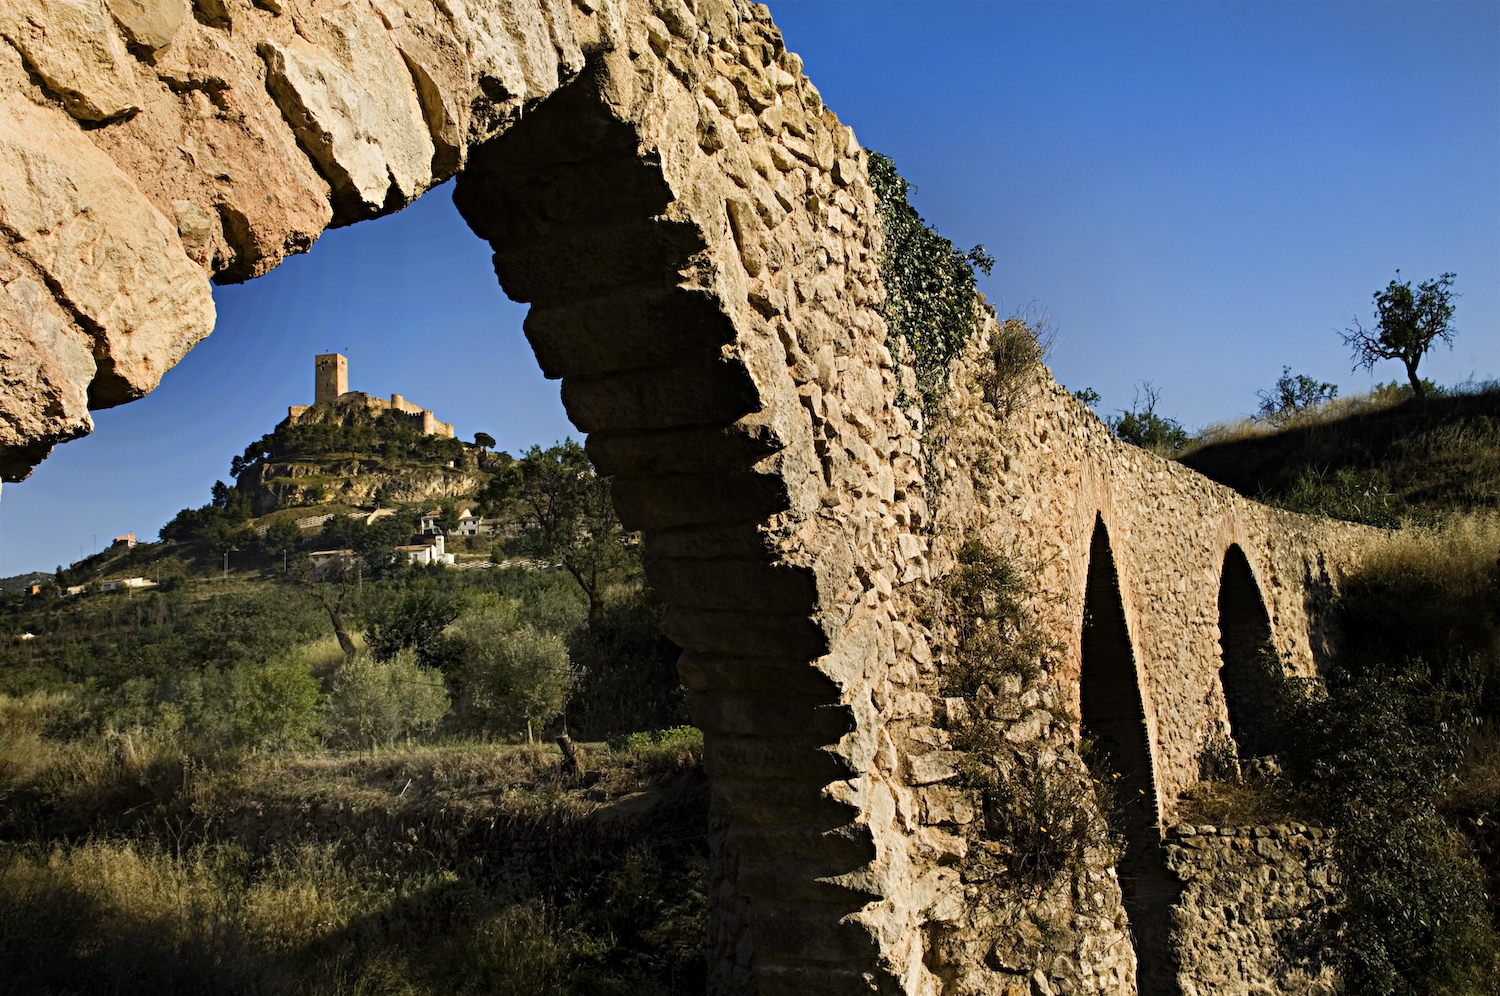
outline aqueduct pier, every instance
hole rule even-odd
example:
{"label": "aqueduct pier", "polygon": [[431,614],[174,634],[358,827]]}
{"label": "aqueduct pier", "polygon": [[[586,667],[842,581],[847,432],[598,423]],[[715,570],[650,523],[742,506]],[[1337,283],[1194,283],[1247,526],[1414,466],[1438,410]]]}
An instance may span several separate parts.
{"label": "aqueduct pier", "polygon": [[[650,581],[665,596],[720,821],[707,944],[714,993],[1179,992],[1198,986],[1169,926],[1177,886],[1160,862],[1161,834],[1208,751],[1230,739],[1244,757],[1259,750],[1264,703],[1254,663],[1269,645],[1289,670],[1310,673],[1332,638],[1321,609],[1368,532],[1259,507],[1187,470],[1121,444],[1038,365],[1011,386],[1017,403],[996,407],[975,384],[997,326],[986,316],[939,412],[897,405],[901,357],[892,355],[881,313],[880,228],[862,149],[820,97],[761,4],[718,0],[8,0],[0,14],[0,474],[18,481],[56,444],[91,431],[90,411],[142,397],[214,324],[209,282],[250,280],[311,245],[323,229],[394,211],[453,175],[461,213],[493,247],[496,274],[508,295],[531,305],[524,331],[601,471],[613,476],[621,519],[643,533]],[[1078,717],[1110,748],[1136,798],[1117,872],[1098,854],[1045,887],[997,886],[979,867],[1003,847],[985,835],[984,796],[964,779],[954,716],[982,712],[1020,765],[1084,780]],[[943,694],[944,638],[930,599],[971,539],[1033,569],[1031,612],[1059,649],[1048,669],[989,689],[986,703],[957,703]]]}

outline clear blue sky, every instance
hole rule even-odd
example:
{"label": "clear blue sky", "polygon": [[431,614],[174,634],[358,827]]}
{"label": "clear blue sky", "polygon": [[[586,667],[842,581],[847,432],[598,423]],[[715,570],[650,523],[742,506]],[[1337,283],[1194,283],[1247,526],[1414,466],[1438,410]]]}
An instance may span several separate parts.
{"label": "clear blue sky", "polygon": [[[1148,378],[1162,390],[1161,410],[1193,427],[1250,412],[1285,364],[1354,392],[1370,386],[1333,331],[1371,313],[1370,296],[1399,269],[1416,279],[1457,271],[1459,339],[1425,366],[1438,383],[1500,376],[1500,3],[894,3],[772,2],[778,23],[828,101],[868,147],[890,154],[919,189],[914,201],[927,219],[963,247],[983,242],[999,262],[982,287],[1003,312],[1039,307],[1059,333],[1050,363],[1063,384],[1098,389],[1106,412],[1130,405],[1134,383]],[[403,393],[454,422],[465,439],[483,429],[512,451],[570,434],[554,383],[542,380],[519,329],[524,309],[503,299],[490,270],[487,248],[457,218],[445,187],[394,217],[325,234],[311,251],[252,284],[215,290],[220,325],[145,400],[98,414],[94,436],[60,447],[29,481],[5,487],[0,505],[0,576],[65,564],[125,531],[150,536],[180,507],[205,503],[214,479],[227,479],[229,459],[285,416],[286,405],[311,401],[313,353],[337,349],[349,355],[352,387],[378,394]],[[1400,376],[1391,363],[1376,378]]]}

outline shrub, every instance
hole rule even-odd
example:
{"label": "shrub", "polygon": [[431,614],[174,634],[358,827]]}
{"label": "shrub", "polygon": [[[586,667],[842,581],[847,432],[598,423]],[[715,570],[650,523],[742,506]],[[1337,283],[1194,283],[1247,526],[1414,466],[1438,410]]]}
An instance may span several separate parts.
{"label": "shrub", "polygon": [[1348,900],[1344,973],[1352,991],[1376,994],[1495,992],[1498,943],[1468,846],[1442,818],[1437,800],[1455,785],[1459,766],[1494,684],[1500,626],[1500,577],[1493,556],[1500,543],[1500,519],[1473,516],[1441,528],[1408,528],[1372,552],[1344,584],[1336,602],[1346,636],[1340,653],[1318,681],[1287,683],[1281,756],[1302,789],[1322,802],[1333,827]]}
{"label": "shrub", "polygon": [[893,355],[900,357],[902,340],[911,348],[916,384],[899,384],[902,405],[920,400],[925,411],[933,413],[945,387],[949,363],[960,354],[977,326],[978,305],[975,266],[989,274],[994,262],[980,245],[964,253],[926,224],[907,199],[916,190],[897,171],[893,160],[879,153],[869,153],[870,184],[877,197],[884,236],[880,262],[887,298],[882,312],[888,326],[887,343]]}
{"label": "shrub", "polygon": [[462,612],[463,602],[462,597],[429,583],[419,581],[393,602],[374,606],[369,610],[366,638],[371,654],[379,661],[389,660],[405,648],[413,650],[422,664],[429,667],[443,667],[449,662],[453,651],[444,643],[444,629]]}
{"label": "shrub", "polygon": [[241,664],[228,671],[229,694],[223,706],[229,718],[234,740],[239,744],[261,748],[313,746],[322,729],[319,684],[304,664],[294,659],[279,659],[260,665]]}
{"label": "shrub", "polygon": [[1341,468],[1333,472],[1305,467],[1285,495],[1278,496],[1264,495],[1262,500],[1290,511],[1336,518],[1382,528],[1399,527],[1401,503],[1391,492],[1378,472]]}
{"label": "shrub", "polygon": [[1045,885],[1064,873],[1083,867],[1088,851],[1098,849],[1110,855],[1118,849],[1107,820],[1112,806],[1112,794],[1085,769],[1055,764],[1045,767],[1029,756],[983,794],[986,836],[1004,843],[1011,872],[1024,884]]}
{"label": "shrub", "polygon": [[558,634],[544,632],[521,620],[519,603],[496,594],[478,597],[444,632],[457,646],[460,693],[460,726],[515,736],[531,728],[539,731],[562,712],[575,679],[565,640]]}
{"label": "shrub", "polygon": [[985,399],[1002,419],[1008,417],[1016,408],[1020,400],[1015,389],[1021,375],[1041,361],[1044,351],[1041,326],[1032,327],[1020,318],[1012,317],[1003,322],[993,331],[989,345],[990,363],[982,370],[977,378]]}
{"label": "shrub", "polygon": [[949,625],[955,630],[955,652],[943,672],[944,694],[973,699],[984,685],[993,684],[998,676],[1009,673],[1025,679],[1034,678],[1056,648],[1033,623],[1025,605],[1032,594],[1028,577],[1015,564],[976,541],[968,541],[960,551],[958,567],[944,588]]}
{"label": "shrub", "polygon": [[593,738],[603,739],[640,731],[679,726],[688,723],[684,690],[676,666],[682,650],[660,631],[665,606],[649,587],[637,584],[617,587],[606,596],[602,620],[597,626],[575,628],[569,638],[569,654],[580,675],[569,708],[569,722]]}
{"label": "shrub", "polygon": [[1282,375],[1271,390],[1256,392],[1261,403],[1257,418],[1277,427],[1285,426],[1296,419],[1305,412],[1318,409],[1338,397],[1338,387],[1332,383],[1320,382],[1304,374],[1292,375],[1289,367],[1284,367]]}
{"label": "shrub", "polygon": [[449,710],[449,701],[441,674],[417,663],[415,654],[408,650],[397,653],[384,662],[367,655],[355,655],[343,664],[333,678],[328,698],[328,717],[338,743],[347,746],[371,747],[391,743],[401,738],[428,733],[437,727]]}
{"label": "shrub", "polygon": [[[1148,382],[1140,384],[1131,411],[1121,411],[1116,417],[1105,420],[1116,436],[1122,441],[1162,455],[1168,455],[1186,446],[1191,438],[1178,421],[1155,414],[1155,408],[1161,393]],[[1145,394],[1144,405],[1140,395]]]}
{"label": "shrub", "polygon": [[157,683],[143,678],[131,678],[112,690],[87,696],[84,701],[89,727],[122,731],[146,731],[183,740],[185,745],[210,754],[233,748],[266,749],[314,747],[323,731],[319,683],[301,654],[289,654],[264,663],[242,662],[225,669],[209,668],[199,671],[177,671]]}

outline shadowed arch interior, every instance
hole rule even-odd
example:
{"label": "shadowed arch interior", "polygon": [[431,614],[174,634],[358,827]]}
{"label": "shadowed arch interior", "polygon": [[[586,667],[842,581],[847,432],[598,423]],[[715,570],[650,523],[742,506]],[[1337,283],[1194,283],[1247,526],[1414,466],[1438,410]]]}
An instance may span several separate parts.
{"label": "shadowed arch interior", "polygon": [[745,423],[762,402],[743,360],[728,356],[737,328],[703,275],[711,270],[705,233],[673,208],[675,195],[656,156],[645,153],[637,124],[621,119],[605,95],[609,68],[593,59],[578,78],[536,106],[506,132],[471,149],[453,196],[464,219],[493,247],[495,272],[509,297],[532,304],[523,328],[547,377],[562,379],[562,397],[572,423],[588,433],[587,451],[601,473],[611,476],[614,500],[624,526],[642,531],[647,579],[670,606],[662,628],[685,652],[679,664],[693,720],[705,733],[704,765],[715,777],[714,809],[723,829],[710,844],[718,872],[732,877],[735,895],[711,903],[709,933],[711,993],[831,991],[860,976],[873,957],[869,936],[844,920],[873,897],[865,890],[830,883],[874,860],[868,836],[829,833],[849,822],[856,810],[823,795],[824,785],[853,773],[825,749],[854,727],[833,683],[807,665],[827,649],[827,637],[809,618],[819,598],[811,571],[775,567],[758,527],[791,504],[783,479],[757,466],[786,443]]}
{"label": "shadowed arch interior", "polygon": [[1137,665],[1124,612],[1116,566],[1103,517],[1096,519],[1090,550],[1081,641],[1080,697],[1083,732],[1094,742],[1090,764],[1095,776],[1114,785],[1114,824],[1125,840],[1117,871],[1136,949],[1138,990],[1144,996],[1178,993],[1170,936],[1170,910],[1180,891],[1180,885],[1164,864],[1148,729],[1138,682]]}
{"label": "shadowed arch interior", "polygon": [[1219,673],[1234,741],[1240,758],[1247,759],[1263,756],[1271,751],[1270,739],[1274,726],[1276,691],[1272,682],[1274,662],[1270,621],[1260,591],[1243,550],[1237,545],[1231,545],[1225,553],[1218,597],[1218,618],[1222,664]]}

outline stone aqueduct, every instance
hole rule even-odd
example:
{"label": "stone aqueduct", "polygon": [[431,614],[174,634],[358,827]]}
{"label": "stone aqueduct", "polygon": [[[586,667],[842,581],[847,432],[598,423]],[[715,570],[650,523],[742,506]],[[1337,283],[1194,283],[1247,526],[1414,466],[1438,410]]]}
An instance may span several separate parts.
{"label": "stone aqueduct", "polygon": [[[214,325],[209,281],[250,280],[311,245],[323,229],[394,211],[454,174],[461,213],[491,246],[503,290],[531,306],[524,330],[601,471],[613,476],[621,519],[643,533],[650,581],[665,596],[694,720],[704,731],[717,825],[708,947],[714,993],[1133,992],[1197,991],[1165,938],[1171,897],[1153,894],[1153,852],[1205,750],[1228,734],[1253,754],[1257,704],[1248,658],[1269,640],[1290,669],[1311,672],[1331,637],[1319,609],[1367,533],[1261,507],[1183,468],[1119,443],[1038,366],[1010,387],[1015,404],[993,406],[976,380],[997,325],[986,315],[939,411],[901,410],[883,319],[879,223],[863,152],[786,50],[765,6],[725,0],[8,0],[0,5],[0,473],[18,481],[57,443],[91,431],[89,411],[139,398]],[[1143,800],[1118,877],[1100,861],[1058,888],[994,898],[973,868],[985,845],[944,723],[969,708],[987,709],[1019,756],[1078,771],[1078,715],[1111,737]],[[1002,705],[956,702],[940,694],[946,648],[923,602],[972,538],[1036,568],[1032,613],[1062,648],[1053,671],[999,690]]]}

